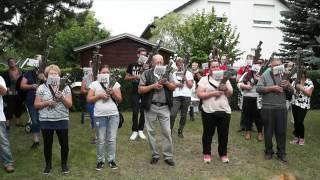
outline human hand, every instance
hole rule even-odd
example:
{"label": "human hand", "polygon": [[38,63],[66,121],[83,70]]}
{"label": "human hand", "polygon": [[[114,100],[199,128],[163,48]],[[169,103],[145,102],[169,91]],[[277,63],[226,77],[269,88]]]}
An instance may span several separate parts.
{"label": "human hand", "polygon": [[157,82],[158,83],[155,83],[151,86],[153,86],[153,89],[159,90],[159,89],[163,88],[163,85]]}
{"label": "human hand", "polygon": [[272,86],[272,91],[276,93],[282,93],[283,92],[283,88],[277,85],[273,85],[275,86]]}

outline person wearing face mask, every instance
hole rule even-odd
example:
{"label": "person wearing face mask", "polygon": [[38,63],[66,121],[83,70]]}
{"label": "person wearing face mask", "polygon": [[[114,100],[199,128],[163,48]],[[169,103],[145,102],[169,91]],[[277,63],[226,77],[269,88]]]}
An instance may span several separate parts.
{"label": "person wearing face mask", "polygon": [[[202,77],[201,73],[199,69],[199,64],[195,62],[193,62],[191,66],[191,72],[193,76],[193,82],[192,93],[191,97],[198,100],[198,96],[197,98],[196,93],[197,84],[201,78]],[[191,122],[192,120],[193,122],[195,118],[194,117],[195,108],[196,108],[200,109],[200,105],[199,101],[196,101],[196,103],[193,101],[191,101],[190,109],[189,113]],[[199,107],[193,107],[197,105]]]}
{"label": "person wearing face mask", "polygon": [[286,142],[287,120],[286,95],[286,92],[293,92],[293,89],[288,80],[282,79],[282,75],[281,71],[284,71],[284,67],[280,72],[279,68],[282,63],[280,59],[274,57],[271,62],[271,71],[265,71],[259,79],[256,91],[262,95],[262,106],[261,115],[264,126],[265,157],[266,160],[272,159],[274,153],[273,148],[272,138],[274,133],[276,137],[277,149],[277,156],[279,160],[285,163],[287,162],[286,153]]}
{"label": "person wearing face mask", "polygon": [[184,72],[184,61],[182,58],[178,57],[176,61],[176,65],[178,69],[177,71],[173,73],[173,76],[175,84],[177,88],[173,91],[173,105],[171,109],[170,116],[170,120],[171,132],[173,129],[175,121],[178,111],[180,111],[180,121],[178,131],[178,137],[182,138],[184,137],[183,132],[184,127],[186,123],[188,108],[190,106],[191,100],[191,89],[193,85],[193,77],[191,72],[187,70],[185,75]]}
{"label": "person wearing face mask", "polygon": [[260,116],[260,109],[261,107],[258,101],[259,95],[256,91],[256,83],[259,77],[257,75],[260,70],[261,66],[263,62],[262,60],[257,60],[253,65],[251,69],[248,73],[244,74],[241,78],[238,83],[238,87],[242,90],[243,99],[242,112],[242,116],[244,116],[245,124],[245,128],[246,132],[245,137],[246,140],[250,140],[251,138],[252,125],[254,121],[255,123],[257,128],[258,134],[257,138],[259,142],[263,140],[262,131],[262,122]]}
{"label": "person wearing face mask", "polygon": [[[246,58],[245,66],[241,67],[237,72],[236,81],[238,83],[242,75],[247,72],[248,73],[250,73],[250,69],[252,65],[253,61],[253,55],[249,54],[248,54]],[[242,110],[242,106],[243,98],[242,93],[239,93],[239,103],[240,101],[239,107],[241,111],[240,124],[240,129],[237,131],[240,132],[245,131],[246,127],[246,123],[245,125],[246,120]],[[241,92],[241,89],[240,90]]]}
{"label": "person wearing face mask", "polygon": [[[33,135],[33,143],[31,147],[31,149],[36,149],[39,147],[40,143],[39,144],[40,137],[40,133],[39,116],[38,112],[35,107],[34,104],[36,91],[39,85],[39,80],[42,84],[44,82],[45,78],[43,74],[44,73],[37,73],[40,71],[36,68],[34,68],[34,69],[23,74],[22,81],[21,79],[20,87],[22,91],[25,91],[26,95],[25,101],[32,124],[31,127],[31,132]],[[39,64],[41,64],[42,56],[40,55],[36,55],[35,57],[39,62]]]}
{"label": "person wearing face mask", "polygon": [[[82,81],[81,83],[81,87],[80,92],[83,96],[87,97],[86,96],[89,90],[89,86],[93,81],[94,80],[92,71],[88,71],[90,72],[84,76]],[[94,117],[93,113],[94,109],[94,105],[95,104],[86,102],[87,111],[88,111],[90,118],[91,131],[92,133],[91,135],[92,139],[91,143],[94,144],[95,144],[97,139],[96,137],[96,133],[94,125]],[[89,61],[89,68],[92,68],[92,61]],[[81,115],[84,116],[84,115],[85,114]],[[83,111],[82,113],[84,113]]]}
{"label": "person wearing face mask", "polygon": [[307,71],[303,70],[300,81],[299,82],[293,81],[292,86],[296,88],[292,97],[292,112],[294,120],[294,132],[293,130],[294,139],[290,141],[290,144],[294,144],[303,145],[305,144],[305,133],[304,120],[308,110],[310,107],[311,97],[314,89],[314,85],[310,78],[307,77]]}
{"label": "person wearing face mask", "polygon": [[165,162],[167,164],[170,166],[175,166],[175,163],[173,159],[173,144],[171,135],[170,122],[170,109],[172,106],[172,91],[176,88],[171,72],[167,80],[161,80],[157,81],[156,78],[155,68],[163,66],[163,57],[159,54],[157,54],[152,57],[152,68],[143,72],[141,76],[140,81],[138,88],[138,92],[143,95],[142,98],[142,103],[144,110],[146,120],[146,124],[147,134],[149,142],[152,152],[152,158],[150,162],[152,164],[156,164],[160,157],[157,147],[156,139],[155,135],[156,131],[156,125],[157,119],[160,123],[161,130],[162,136],[162,152],[164,156]]}
{"label": "person wearing face mask", "polygon": [[[39,86],[36,92],[36,95],[34,103],[35,108],[38,110],[39,114],[40,127],[42,132],[44,147],[44,154],[46,165],[43,174],[50,174],[52,167],[52,153],[53,135],[55,130],[58,137],[59,142],[61,149],[61,166],[63,174],[69,173],[68,161],[69,147],[68,128],[69,130],[69,109],[72,105],[72,95],[69,86],[62,87],[62,89],[59,88],[61,71],[57,65],[50,65],[45,68],[44,74],[47,80],[47,82]],[[55,79],[55,83],[49,83],[54,81]]]}
{"label": "person wearing face mask", "polygon": [[[97,163],[96,170],[99,171],[103,169],[105,164],[105,144],[108,143],[108,166],[113,170],[118,168],[116,161],[116,144],[117,132],[119,124],[119,112],[116,104],[122,102],[122,97],[120,87],[120,85],[117,81],[112,87],[108,87],[111,85],[106,83],[99,80],[99,76],[108,78],[108,75],[110,75],[110,69],[108,65],[104,65],[99,68],[98,80],[91,83],[89,87],[90,88],[87,97],[87,102],[95,104],[94,109],[94,114],[95,124],[97,136]],[[106,82],[110,82],[109,80]]]}
{"label": "person wearing face mask", "polygon": [[221,56],[221,60],[219,61],[221,61],[220,70],[224,70],[227,71],[228,69],[228,65],[227,67],[228,60],[226,55],[222,55],[224,56]]}
{"label": "person wearing face mask", "polygon": [[7,93],[7,88],[4,80],[1,75],[0,77],[0,153],[1,151],[0,156],[1,157],[4,168],[4,169],[7,173],[11,173],[15,171],[14,167],[13,163],[14,163],[12,155],[10,148],[10,145],[7,131],[6,126],[6,119],[3,110],[3,100],[2,96]]}
{"label": "person wearing face mask", "polygon": [[[129,139],[132,140],[136,140],[138,137],[142,139],[146,139],[146,137],[143,132],[145,122],[144,111],[142,106],[141,105],[141,95],[139,95],[138,91],[138,87],[142,68],[143,68],[146,58],[147,53],[146,49],[142,48],[138,48],[137,51],[137,55],[138,59],[136,63],[133,63],[128,66],[126,73],[125,80],[131,82],[132,84],[131,98],[132,108],[132,134]],[[140,118],[138,118],[139,114],[140,111]]]}
{"label": "person wearing face mask", "polygon": [[228,139],[229,127],[231,115],[231,108],[229,104],[228,99],[233,93],[233,89],[229,80],[225,84],[221,84],[221,75],[220,78],[215,74],[220,72],[220,66],[218,61],[210,61],[209,64],[209,75],[202,77],[198,84],[197,93],[198,97],[202,100],[202,110],[203,132],[202,136],[203,154],[203,161],[206,163],[210,163],[212,158],[211,153],[212,155],[211,149],[212,139],[217,127],[218,139],[218,154],[220,158],[223,163],[228,163],[229,161],[227,151]]}

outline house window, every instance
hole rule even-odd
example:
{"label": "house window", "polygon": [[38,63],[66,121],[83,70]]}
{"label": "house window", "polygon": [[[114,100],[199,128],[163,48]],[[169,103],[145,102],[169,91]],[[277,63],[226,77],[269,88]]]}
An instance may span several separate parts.
{"label": "house window", "polygon": [[260,25],[265,26],[263,25],[270,26],[273,24],[275,11],[275,6],[273,5],[258,4],[254,4],[253,15],[253,24],[256,25]]}
{"label": "house window", "polygon": [[222,21],[224,17],[230,18],[230,2],[218,1],[208,1],[209,6],[207,6],[211,8],[209,10],[211,11],[212,6],[214,7],[216,16],[219,21]]}

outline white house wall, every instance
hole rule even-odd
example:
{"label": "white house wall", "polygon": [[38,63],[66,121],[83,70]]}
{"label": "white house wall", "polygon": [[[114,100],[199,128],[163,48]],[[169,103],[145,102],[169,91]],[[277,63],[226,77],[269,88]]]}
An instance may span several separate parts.
{"label": "white house wall", "polygon": [[[282,41],[282,32],[277,28],[281,26],[280,21],[281,17],[280,12],[287,9],[287,7],[277,0],[199,0],[195,2],[179,11],[181,14],[189,15],[193,13],[198,10],[206,9],[207,12],[211,10],[210,4],[213,2],[230,2],[230,12],[226,13],[229,15],[228,19],[231,22],[232,26],[236,27],[240,35],[240,41],[239,48],[245,52],[243,58],[248,54],[254,53],[252,49],[256,48],[260,40],[263,41],[262,50],[262,58],[269,58],[272,52],[276,51],[280,48],[280,44]],[[253,23],[254,17],[253,18],[254,10],[254,4],[270,5],[274,7],[274,13],[273,18],[272,25],[256,25]]]}

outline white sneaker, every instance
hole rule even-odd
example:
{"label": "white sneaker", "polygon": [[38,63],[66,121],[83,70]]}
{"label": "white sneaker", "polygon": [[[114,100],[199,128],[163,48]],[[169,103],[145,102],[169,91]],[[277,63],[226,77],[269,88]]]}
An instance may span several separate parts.
{"label": "white sneaker", "polygon": [[133,132],[131,136],[130,135],[130,140],[136,140],[136,139],[138,136],[138,132],[134,131]]}
{"label": "white sneaker", "polygon": [[146,139],[146,137],[143,132],[144,131],[138,131],[138,134],[141,139]]}

